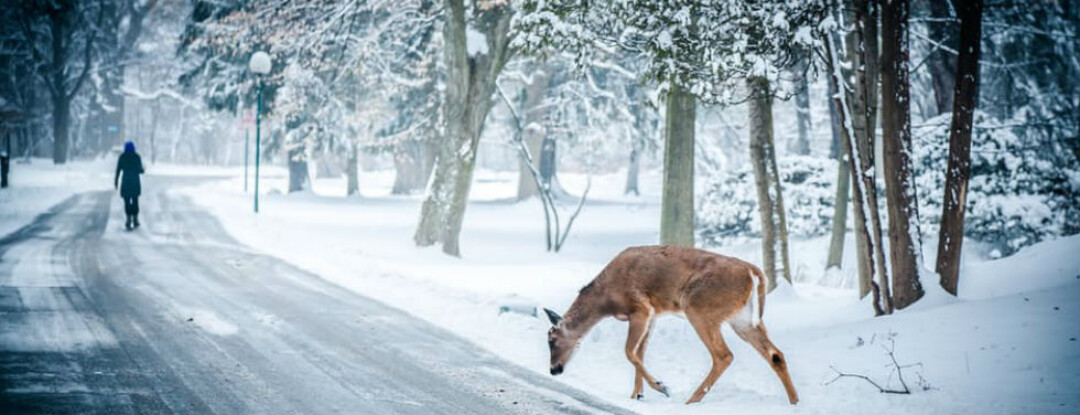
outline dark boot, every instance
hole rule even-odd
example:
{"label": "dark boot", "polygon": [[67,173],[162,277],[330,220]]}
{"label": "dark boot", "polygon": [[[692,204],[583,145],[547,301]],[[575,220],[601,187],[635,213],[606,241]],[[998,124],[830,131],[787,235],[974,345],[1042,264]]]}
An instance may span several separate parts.
{"label": "dark boot", "polygon": [[139,226],[138,215],[137,213],[132,215],[133,222],[133,226],[134,228],[138,228]]}
{"label": "dark boot", "polygon": [[129,215],[126,215],[125,229],[130,230],[132,229],[132,215],[128,214]]}

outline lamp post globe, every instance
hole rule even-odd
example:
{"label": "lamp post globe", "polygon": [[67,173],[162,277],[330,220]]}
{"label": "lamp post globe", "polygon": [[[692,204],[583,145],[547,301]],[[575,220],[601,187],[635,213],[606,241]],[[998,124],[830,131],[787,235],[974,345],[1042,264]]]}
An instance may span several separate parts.
{"label": "lamp post globe", "polygon": [[263,51],[257,51],[251,55],[249,62],[249,69],[254,73],[258,75],[265,75],[271,72],[272,65],[271,58],[269,54]]}

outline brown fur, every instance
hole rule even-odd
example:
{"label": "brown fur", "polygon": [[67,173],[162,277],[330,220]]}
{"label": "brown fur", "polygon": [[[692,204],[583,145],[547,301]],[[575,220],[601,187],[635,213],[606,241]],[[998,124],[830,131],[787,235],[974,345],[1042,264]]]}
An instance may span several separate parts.
{"label": "brown fur", "polygon": [[[792,404],[798,401],[783,355],[770,341],[760,317],[764,309],[765,276],[758,267],[738,259],[692,248],[673,246],[645,246],[628,248],[613,259],[596,278],[581,291],[561,322],[556,315],[551,316],[554,327],[548,332],[553,375],[560,373],[580,340],[598,321],[610,316],[630,323],[625,352],[629,361],[635,366],[635,385],[631,398],[640,398],[643,379],[652,388],[666,395],[668,390],[646,371],[643,364],[644,351],[654,317],[662,313],[683,313],[707,347],[713,359],[712,369],[687,403],[699,402],[734,359],[721,335],[720,326],[727,321],[742,339],[753,346],[767,361],[780,379]],[[756,292],[758,296],[757,321],[737,317]]]}

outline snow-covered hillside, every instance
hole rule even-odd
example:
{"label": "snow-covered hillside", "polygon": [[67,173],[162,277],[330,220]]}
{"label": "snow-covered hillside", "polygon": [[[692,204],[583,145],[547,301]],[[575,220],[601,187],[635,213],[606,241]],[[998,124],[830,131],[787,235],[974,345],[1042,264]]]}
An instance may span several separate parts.
{"label": "snow-covered hillside", "polygon": [[[827,279],[822,272],[828,241],[826,237],[792,241],[795,286],[782,286],[766,299],[765,320],[775,343],[786,353],[802,402],[789,407],[779,382],[755,352],[727,329],[723,332],[737,359],[701,404],[688,407],[682,404],[709,369],[709,355],[687,322],[677,317],[662,317],[657,324],[646,355],[646,366],[674,392],[670,399],[647,390],[644,401],[629,400],[633,371],[623,353],[627,325],[609,318],[588,335],[560,380],[641,413],[982,413],[986,414],[1075,413],[1080,409],[1080,236],[1070,236],[1032,246],[998,261],[979,258],[975,246],[966,253],[958,299],[938,291],[936,281],[926,281],[928,296],[910,308],[888,317],[873,318],[870,305],[839,281],[850,280],[851,268]],[[240,177],[180,191],[217,215],[230,233],[246,244],[282,258],[334,282],[427,319],[529,369],[548,372],[547,321],[542,317],[499,311],[504,305],[519,311],[543,306],[563,312],[577,293],[616,254],[627,246],[650,244],[657,241],[659,180],[655,171],[642,180],[644,196],[630,199],[614,193],[594,193],[561,254],[544,253],[541,208],[538,202],[512,203],[516,175],[479,171],[465,221],[461,259],[444,256],[436,249],[415,249],[411,239],[419,212],[420,198],[387,196],[393,173],[364,173],[361,198],[343,198],[344,180],[316,180],[313,193],[280,195],[286,180],[281,170],[267,169],[260,214],[252,215],[250,194],[244,194]],[[885,348],[892,348],[904,374],[912,395],[881,394],[864,380],[845,378],[834,381],[835,370],[866,375],[888,388],[900,387]],[[752,240],[740,245],[708,248],[757,263],[761,248]],[[623,175],[593,177],[594,189],[614,191]],[[583,186],[583,177],[562,177],[571,193]],[[853,264],[850,248],[844,264]]]}

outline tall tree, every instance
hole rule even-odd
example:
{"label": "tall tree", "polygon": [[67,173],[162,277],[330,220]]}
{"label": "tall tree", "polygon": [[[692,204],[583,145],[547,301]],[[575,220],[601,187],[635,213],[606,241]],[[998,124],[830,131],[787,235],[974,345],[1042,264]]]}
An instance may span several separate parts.
{"label": "tall tree", "polygon": [[38,74],[42,77],[52,103],[53,141],[53,160],[55,164],[64,164],[68,160],[70,143],[71,103],[82,87],[94,64],[93,57],[96,29],[102,23],[103,9],[97,4],[69,0],[65,1],[32,1],[24,4],[26,14],[23,24],[26,40],[30,43],[35,60],[41,64]]}
{"label": "tall tree", "polygon": [[763,267],[767,277],[769,290],[776,288],[778,272],[790,284],[791,280],[788,250],[786,215],[783,201],[780,174],[777,167],[773,130],[772,109],[772,97],[767,79],[753,76],[746,81],[749,95],[748,108],[749,141],[759,205],[759,210],[762,228]]}
{"label": "tall tree", "polygon": [[[825,269],[838,269],[842,267],[842,262],[847,229],[848,202],[850,192],[851,174],[847,156],[842,150],[841,140],[843,132],[842,116],[834,98],[840,93],[836,78],[826,73],[828,92],[828,104],[832,137],[831,152],[831,157],[837,161],[837,170],[836,189],[834,201],[834,212],[832,217],[830,245]],[[834,37],[831,32],[824,35]],[[866,262],[860,260],[859,265]],[[866,294],[860,292],[860,296]],[[864,271],[858,275],[863,275]]]}
{"label": "tall tree", "polygon": [[949,293],[957,296],[962,243],[964,235],[964,219],[967,203],[968,182],[971,174],[970,153],[974,112],[978,101],[979,65],[983,0],[967,0],[958,11],[961,22],[959,55],[957,66],[958,71],[954,91],[954,104],[950,132],[950,144],[937,256],[936,270],[940,276],[940,284]]}
{"label": "tall tree", "polygon": [[[878,209],[874,150],[879,67],[878,46],[878,23],[880,7],[877,0],[853,0],[851,16],[854,20],[854,29],[845,37],[846,55],[854,73],[844,78],[854,78],[851,97],[847,102],[850,107],[850,124],[851,146],[845,150],[850,157],[849,162],[853,180],[859,181],[862,195],[853,199],[855,222],[860,297],[873,293],[875,297],[875,312],[879,314],[891,313],[888,272],[884,251],[881,216]],[[856,168],[856,156],[861,167]]]}
{"label": "tall tree", "polygon": [[[421,218],[413,239],[418,246],[426,246],[441,243],[443,252],[456,256],[460,255],[459,239],[475,164],[477,148],[487,115],[494,103],[493,95],[498,77],[510,56],[510,25],[513,9],[509,3],[495,0],[476,0],[467,8],[464,0],[444,0],[445,22],[443,28],[446,80],[443,129],[445,136],[436,161],[434,175],[421,209]],[[467,9],[472,11],[470,20],[466,18]]]}
{"label": "tall tree", "polygon": [[[862,30],[853,31],[847,42],[847,47],[842,48],[832,32],[841,28],[844,14],[839,2],[833,2],[830,6],[832,19],[821,27],[827,72],[834,82],[850,93],[838,93],[833,96],[838,122],[842,127],[840,137],[841,148],[850,165],[853,205],[855,216],[855,226],[861,297],[868,292],[873,292],[872,303],[876,315],[885,314],[888,303],[888,285],[882,282],[887,280],[880,222],[876,205],[873,154],[873,148],[869,143],[859,139],[854,126],[856,120],[866,114],[855,110],[856,106],[848,104],[858,100],[858,96],[874,90],[866,87],[865,69],[857,70],[864,73],[861,77],[857,77],[854,88],[848,88],[845,79],[841,50],[845,50],[855,63],[854,68],[863,68],[861,56],[868,49],[861,46]],[[875,271],[880,278],[875,282]]]}
{"label": "tall tree", "polygon": [[[912,161],[913,153],[910,129],[910,110],[908,66],[908,20],[909,12],[907,0],[891,0],[885,2],[882,15],[882,121],[884,157],[884,168],[889,216],[890,258],[892,269],[892,285],[893,305],[899,309],[909,306],[923,295],[919,277],[921,273],[921,240]],[[887,314],[890,308],[886,305]]]}

